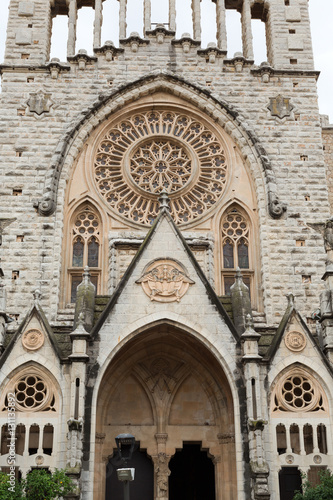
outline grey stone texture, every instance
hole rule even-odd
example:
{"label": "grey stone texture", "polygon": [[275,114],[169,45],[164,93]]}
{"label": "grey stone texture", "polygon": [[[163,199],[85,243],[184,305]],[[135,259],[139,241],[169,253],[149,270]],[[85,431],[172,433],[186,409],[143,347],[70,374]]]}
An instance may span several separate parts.
{"label": "grey stone texture", "polygon": [[[109,44],[99,47],[100,34],[95,31],[93,54],[70,50],[67,61],[49,61],[52,15],[69,13],[63,1],[36,0],[32,2],[11,0],[4,62],[1,66],[2,90],[0,97],[0,202],[1,220],[14,219],[2,230],[1,261],[1,286],[6,289],[6,311],[0,310],[0,343],[7,332],[7,347],[0,362],[0,384],[7,384],[11,373],[32,360],[51,370],[64,396],[57,434],[59,459],[53,457],[50,466],[65,466],[67,461],[78,479],[82,467],[83,500],[93,500],[93,464],[88,463],[94,444],[97,391],[109,362],[127,341],[144,330],[147,325],[165,321],[193,335],[219,359],[234,398],[238,500],[261,498],[278,499],[278,469],[285,465],[274,447],[276,421],[269,414],[270,398],[278,376],[295,362],[307,366],[327,392],[327,429],[332,429],[332,367],[320,347],[320,324],[316,326],[312,314],[319,306],[320,293],[331,298],[332,283],[323,281],[327,256],[322,232],[314,227],[316,223],[325,224],[333,209],[333,128],[319,116],[316,85],[318,74],[314,69],[307,0],[291,0],[288,7],[283,0],[265,0],[263,15],[266,25],[268,63],[257,67],[251,58],[251,32],[243,28],[244,51],[233,58],[227,57],[223,29],[224,11],[218,11],[218,46],[203,50],[200,44],[200,1],[193,2],[195,40],[185,34],[181,40],[174,40],[174,12],[170,17],[170,29],[148,29],[143,39],[135,35],[126,38],[124,4],[121,0],[121,38],[118,49]],[[94,334],[90,341],[79,331],[72,348],[69,333],[73,329],[74,309],[63,297],[64,284],[67,280],[68,248],[62,243],[70,238],[67,211],[69,184],[78,159],[85,151],[87,142],[97,128],[129,104],[133,106],[156,92],[182,100],[208,118],[228,136],[250,180],[258,221],[254,247],[258,256],[255,268],[258,309],[252,313],[257,337],[250,346],[244,376],[242,369],[240,341],[234,328],[216,297],[222,254],[211,226],[204,221],[196,227],[180,227],[181,237],[167,218],[162,220],[159,237],[146,241],[148,229],[116,221],[107,235],[106,264],[104,268],[105,298],[96,300],[90,282],[88,292],[82,287],[82,304],[77,304],[76,323],[81,312],[90,314],[83,321]],[[171,257],[184,262],[194,282],[182,301],[162,305],[149,299],[135,281],[152,260]],[[41,351],[32,355],[22,350],[20,335],[30,323],[44,332],[46,341]],[[296,354],[287,349],[283,337],[297,327],[307,342],[304,352]],[[258,428],[248,429],[248,417],[254,406],[250,380],[256,380]],[[38,308],[40,316],[23,320],[31,309],[31,294],[38,287],[42,292]],[[70,1],[69,50],[74,43],[75,2]],[[286,320],[286,296],[293,292],[298,313],[293,307]],[[78,377],[84,387],[74,411],[75,382]],[[279,114],[272,112],[272,104],[280,96],[282,100]],[[67,420],[79,421],[79,430],[68,429]],[[331,448],[322,465],[333,466]],[[216,210],[216,221],[226,206],[224,200]],[[301,466],[306,471],[310,457],[303,455]],[[146,2],[145,25],[149,27],[149,10]],[[244,330],[247,308],[239,328]],[[93,327],[93,316],[97,309],[99,318]],[[244,20],[249,13],[244,0]],[[231,201],[238,201],[236,188]],[[87,0],[84,5],[91,6],[96,2]],[[254,476],[250,478],[249,459]],[[113,297],[104,310],[108,296]],[[137,252],[143,241],[144,250]]]}

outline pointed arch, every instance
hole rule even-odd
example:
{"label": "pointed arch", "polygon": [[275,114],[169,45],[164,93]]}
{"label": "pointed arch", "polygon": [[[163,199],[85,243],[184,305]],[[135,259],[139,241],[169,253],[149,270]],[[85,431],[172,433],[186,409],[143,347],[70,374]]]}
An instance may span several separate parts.
{"label": "pointed arch", "polygon": [[65,215],[65,236],[63,239],[63,253],[66,256],[63,263],[63,285],[64,294],[63,299],[64,303],[75,303],[77,286],[81,283],[84,269],[87,265],[90,270],[92,283],[95,285],[97,294],[102,288],[102,280],[104,265],[104,254],[103,256],[104,242],[103,221],[99,210],[93,202],[89,199],[85,198],[69,209]]}
{"label": "pointed arch", "polygon": [[[88,138],[92,130],[112,114],[123,107],[125,103],[136,101],[142,97],[155,92],[162,91],[182,97],[212,118],[228,133],[238,146],[249,167],[256,185],[256,190],[264,188],[266,192],[268,213],[274,218],[282,217],[287,207],[279,200],[274,172],[267,153],[253,130],[248,127],[246,120],[235,108],[222,99],[218,99],[207,90],[200,89],[194,84],[172,74],[164,73],[149,75],[100,96],[88,109],[84,110],[78,117],[75,124],[69,128],[59,142],[45,181],[44,195],[37,205],[39,213],[46,216],[53,214],[56,208],[60,178],[68,179],[74,159]],[[265,186],[261,185],[264,180]]]}
{"label": "pointed arch", "polygon": [[259,293],[260,288],[259,284],[260,276],[259,270],[258,239],[258,232],[257,221],[250,214],[248,208],[239,202],[233,200],[219,215],[219,222],[220,252],[217,252],[218,266],[220,278],[221,295],[230,295],[230,288],[234,282],[236,269],[241,268],[244,283],[248,286],[250,292],[251,302],[254,309],[260,309],[262,298]]}

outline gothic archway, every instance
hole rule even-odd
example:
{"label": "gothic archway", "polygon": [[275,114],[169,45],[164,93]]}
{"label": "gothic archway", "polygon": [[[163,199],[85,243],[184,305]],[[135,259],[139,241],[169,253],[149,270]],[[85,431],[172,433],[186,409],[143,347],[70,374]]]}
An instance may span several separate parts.
{"label": "gothic archway", "polygon": [[99,388],[96,413],[96,434],[94,500],[104,500],[105,496],[105,468],[108,458],[113,452],[115,437],[122,432],[128,432],[134,435],[136,439],[154,462],[154,499],[169,499],[168,480],[170,474],[169,461],[178,449],[182,449],[184,442],[201,443],[202,449],[207,450],[214,463],[210,488],[215,492],[215,484],[218,497],[222,497],[226,500],[237,500],[234,411],[230,387],[220,364],[208,349],[191,335],[172,326],[164,324],[141,333],[127,343],[115,356],[105,373]]}

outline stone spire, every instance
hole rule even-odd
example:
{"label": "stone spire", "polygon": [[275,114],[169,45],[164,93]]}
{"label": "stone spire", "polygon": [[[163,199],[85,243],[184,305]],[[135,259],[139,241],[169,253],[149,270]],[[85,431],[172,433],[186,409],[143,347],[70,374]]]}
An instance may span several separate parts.
{"label": "stone spire", "polygon": [[77,290],[76,305],[75,309],[74,330],[79,325],[79,318],[83,323],[84,327],[86,331],[90,332],[93,326],[95,303],[95,296],[96,290],[95,285],[91,282],[89,268],[85,266],[82,282],[78,285]]}
{"label": "stone spire", "polygon": [[244,284],[240,268],[237,268],[235,278],[235,283],[230,287],[232,305],[233,315],[235,327],[240,336],[245,330],[248,319],[247,318],[249,314],[252,319],[252,313],[249,290],[247,286]]}

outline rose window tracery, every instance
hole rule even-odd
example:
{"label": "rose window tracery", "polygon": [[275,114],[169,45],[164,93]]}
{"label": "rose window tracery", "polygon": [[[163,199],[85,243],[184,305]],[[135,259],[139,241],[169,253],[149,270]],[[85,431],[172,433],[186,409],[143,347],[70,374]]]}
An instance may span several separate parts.
{"label": "rose window tracery", "polygon": [[159,211],[158,197],[162,190],[166,190],[170,198],[170,211],[176,223],[186,223],[198,218],[214,206],[223,194],[227,180],[228,168],[222,142],[212,130],[190,115],[160,110],[137,113],[113,125],[100,142],[94,159],[94,181],[99,192],[111,208],[124,217],[134,222],[149,225],[153,222]]}
{"label": "rose window tracery", "polygon": [[301,371],[297,371],[285,377],[278,383],[274,400],[275,404],[274,411],[282,411],[303,412],[325,410],[322,392],[317,382],[311,377]]}
{"label": "rose window tracery", "polygon": [[182,188],[187,183],[191,176],[191,172],[192,168],[190,159],[184,148],[169,141],[161,140],[154,140],[137,147],[130,161],[130,173],[135,184],[145,191],[152,193],[159,193],[164,189],[170,193]]}

